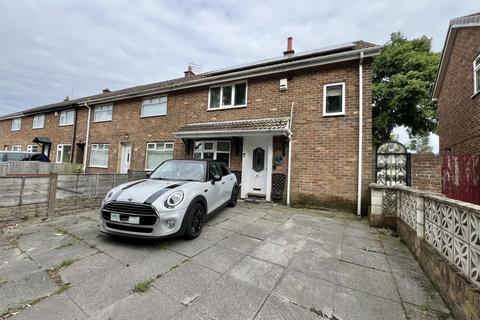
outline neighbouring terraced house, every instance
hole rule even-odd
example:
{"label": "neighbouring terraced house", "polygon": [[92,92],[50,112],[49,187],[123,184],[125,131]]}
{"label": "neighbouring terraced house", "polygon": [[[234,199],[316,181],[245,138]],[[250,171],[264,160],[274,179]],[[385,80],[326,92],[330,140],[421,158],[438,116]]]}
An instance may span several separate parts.
{"label": "neighbouring terraced house", "polygon": [[373,178],[372,113],[372,58],[380,53],[379,46],[361,40],[296,54],[289,37],[286,50],[281,57],[194,75],[190,67],[181,78],[114,91],[105,90],[100,94],[43,106],[0,117],[0,145],[6,150],[40,150],[46,153],[52,161],[82,163],[88,173],[124,173],[128,170],[151,170],[164,160],[172,158],[211,158],[224,161],[236,172],[241,181],[241,198],[252,197],[270,200],[281,197],[292,204],[319,206],[359,212],[361,198],[365,209],[368,199],[368,185]]}

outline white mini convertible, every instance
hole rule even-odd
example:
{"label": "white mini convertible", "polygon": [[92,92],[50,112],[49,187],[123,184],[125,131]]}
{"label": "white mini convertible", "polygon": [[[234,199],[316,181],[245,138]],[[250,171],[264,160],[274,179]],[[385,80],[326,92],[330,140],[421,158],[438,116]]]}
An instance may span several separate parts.
{"label": "white mini convertible", "polygon": [[207,218],[227,205],[232,206],[236,205],[238,193],[238,185],[236,177],[224,163],[210,160],[167,160],[158,167],[145,179],[123,184],[109,191],[102,203],[101,212],[101,231],[105,233],[128,236],[154,238],[177,235],[182,235],[189,240],[199,236]]}

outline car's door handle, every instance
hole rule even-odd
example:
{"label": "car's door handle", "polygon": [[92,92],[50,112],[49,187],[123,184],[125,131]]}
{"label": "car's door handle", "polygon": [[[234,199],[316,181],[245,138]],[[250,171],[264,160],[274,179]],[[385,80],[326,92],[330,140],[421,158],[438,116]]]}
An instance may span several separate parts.
{"label": "car's door handle", "polygon": [[205,189],[204,191],[205,193],[208,192],[208,189]]}
{"label": "car's door handle", "polygon": [[223,181],[222,184],[225,184],[225,181]]}

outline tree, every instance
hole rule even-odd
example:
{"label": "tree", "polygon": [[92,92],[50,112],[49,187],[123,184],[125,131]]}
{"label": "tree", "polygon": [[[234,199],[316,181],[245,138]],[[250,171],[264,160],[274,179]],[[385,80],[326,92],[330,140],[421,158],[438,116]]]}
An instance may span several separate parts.
{"label": "tree", "polygon": [[373,62],[373,98],[374,102],[373,113],[373,135],[376,143],[381,143],[389,140],[392,130],[397,126],[406,126],[409,135],[425,135],[431,132],[436,132],[437,122],[437,115],[436,104],[430,100],[430,88],[434,81],[441,54],[431,51],[431,39],[424,36],[417,39],[408,40],[403,34],[397,32],[391,34],[390,41],[384,46],[380,55]]}
{"label": "tree", "polygon": [[433,148],[430,146],[430,142],[429,135],[415,135],[410,138],[410,141],[407,147],[410,151],[419,152],[433,152]]}

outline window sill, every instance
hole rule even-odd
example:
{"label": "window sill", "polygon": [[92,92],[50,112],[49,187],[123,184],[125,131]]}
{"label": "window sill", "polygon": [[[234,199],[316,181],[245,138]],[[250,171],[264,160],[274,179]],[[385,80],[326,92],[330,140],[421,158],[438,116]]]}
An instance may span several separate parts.
{"label": "window sill", "polygon": [[108,122],[112,122],[112,120],[101,120],[99,121],[92,121],[92,123],[97,123]]}
{"label": "window sill", "polygon": [[95,168],[108,169],[108,166],[97,166],[89,165],[89,168]]}
{"label": "window sill", "polygon": [[32,127],[32,130],[40,129],[44,129],[44,127]]}
{"label": "window sill", "polygon": [[156,115],[144,116],[140,116],[140,119],[145,118],[161,117],[163,117],[168,116],[165,114],[161,115]]}
{"label": "window sill", "polygon": [[330,117],[345,116],[345,112],[340,112],[342,113],[323,113],[323,117]]}
{"label": "window sill", "polygon": [[17,132],[22,130],[19,129],[17,130],[11,130],[11,132]]}
{"label": "window sill", "polygon": [[223,110],[236,109],[245,108],[248,106],[246,105],[242,105],[240,106],[225,107],[213,108],[208,108],[207,111],[219,111]]}
{"label": "window sill", "polygon": [[75,125],[72,123],[70,124],[59,124],[60,127],[71,126]]}

